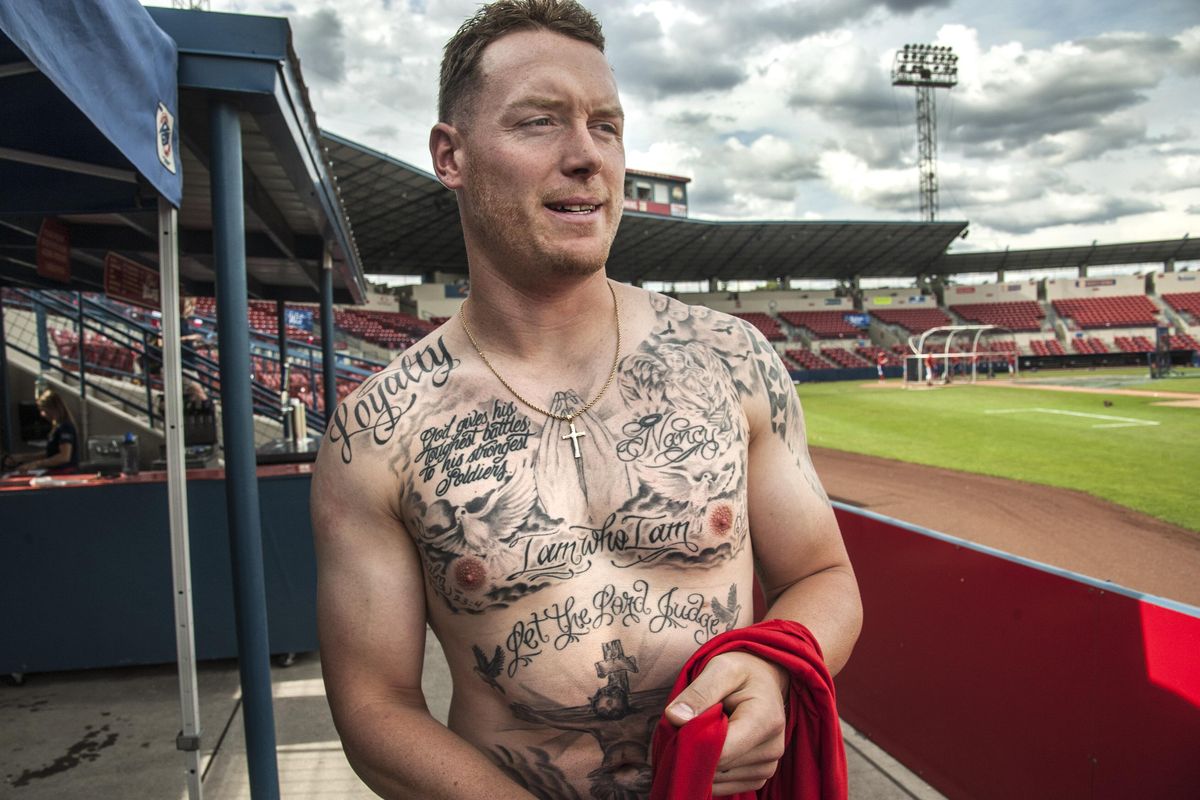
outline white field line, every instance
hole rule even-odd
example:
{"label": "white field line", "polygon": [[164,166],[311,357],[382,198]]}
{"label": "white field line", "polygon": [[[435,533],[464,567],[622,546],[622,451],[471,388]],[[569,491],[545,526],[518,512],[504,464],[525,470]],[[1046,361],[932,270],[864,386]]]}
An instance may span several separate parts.
{"label": "white field line", "polygon": [[1008,409],[993,409],[985,410],[986,414],[1041,413],[1105,420],[1114,421],[1107,424],[1098,424],[1090,426],[1096,429],[1106,429],[1130,427],[1158,426],[1161,422],[1109,415],[1108,415],[1035,407],[1030,408]]}

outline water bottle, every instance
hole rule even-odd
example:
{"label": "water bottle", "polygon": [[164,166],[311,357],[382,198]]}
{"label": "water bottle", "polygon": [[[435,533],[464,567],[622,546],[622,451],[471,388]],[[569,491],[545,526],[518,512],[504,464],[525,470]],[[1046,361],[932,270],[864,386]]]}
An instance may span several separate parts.
{"label": "water bottle", "polygon": [[122,466],[122,474],[127,475],[136,475],[139,471],[139,452],[137,436],[132,432],[126,432],[121,446]]}

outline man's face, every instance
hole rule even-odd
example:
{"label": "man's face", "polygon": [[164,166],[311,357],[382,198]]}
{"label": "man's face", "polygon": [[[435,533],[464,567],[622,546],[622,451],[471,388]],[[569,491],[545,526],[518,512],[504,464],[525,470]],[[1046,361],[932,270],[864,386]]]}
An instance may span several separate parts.
{"label": "man's face", "polygon": [[521,31],[507,35],[489,45],[481,57],[481,83],[458,126],[462,135],[460,200],[464,232],[476,244],[476,255],[490,260],[494,267],[562,276],[591,274],[604,267],[622,213],[624,172],[623,115],[611,69],[603,53],[586,43],[548,31]]}

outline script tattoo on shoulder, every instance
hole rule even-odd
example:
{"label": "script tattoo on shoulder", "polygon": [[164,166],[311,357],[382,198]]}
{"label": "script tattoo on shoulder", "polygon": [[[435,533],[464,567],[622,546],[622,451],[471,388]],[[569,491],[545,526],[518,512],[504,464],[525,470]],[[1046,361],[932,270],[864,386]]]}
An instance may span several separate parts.
{"label": "script tattoo on shoulder", "polygon": [[354,442],[364,439],[378,445],[385,445],[391,440],[405,415],[413,408],[418,396],[417,388],[424,384],[435,389],[443,387],[459,363],[450,353],[443,337],[439,337],[436,343],[412,349],[402,355],[397,365],[370,376],[338,406],[330,420],[327,434],[330,444],[339,445],[339,453],[344,464],[352,463]]}
{"label": "script tattoo on shoulder", "polygon": [[[594,677],[601,685],[579,705],[567,707],[549,704],[539,707],[517,703],[509,704],[513,715],[521,720],[567,733],[553,740],[554,747],[565,750],[582,738],[592,741],[598,749],[596,767],[587,773],[589,797],[601,800],[641,800],[648,796],[654,775],[649,760],[652,731],[665,705],[669,690],[666,686],[637,690],[633,688],[641,669],[648,666],[634,654],[626,654],[621,638],[601,643]],[[537,797],[549,800],[580,798],[581,794],[554,765],[557,754],[547,743],[546,748],[525,748],[524,753],[499,746],[488,751],[493,761],[511,778]]]}

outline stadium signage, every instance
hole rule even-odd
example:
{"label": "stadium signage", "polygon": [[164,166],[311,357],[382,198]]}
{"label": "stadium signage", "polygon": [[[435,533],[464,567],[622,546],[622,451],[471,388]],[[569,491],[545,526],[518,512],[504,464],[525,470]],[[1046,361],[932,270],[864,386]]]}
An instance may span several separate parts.
{"label": "stadium signage", "polygon": [[71,278],[70,257],[70,233],[66,224],[54,218],[45,218],[39,230],[36,242],[36,271],[39,276],[63,283],[70,283]]}
{"label": "stadium signage", "polygon": [[313,311],[310,309],[303,309],[285,308],[285,322],[287,326],[309,332],[313,332]]}
{"label": "stadium signage", "polygon": [[113,252],[108,252],[104,262],[104,292],[109,298],[150,309],[158,309],[161,305],[159,276],[157,272]]}
{"label": "stadium signage", "polygon": [[852,314],[845,314],[844,319],[846,323],[854,327],[861,328],[868,328],[870,324],[870,318],[868,314],[862,314],[854,313]]}

